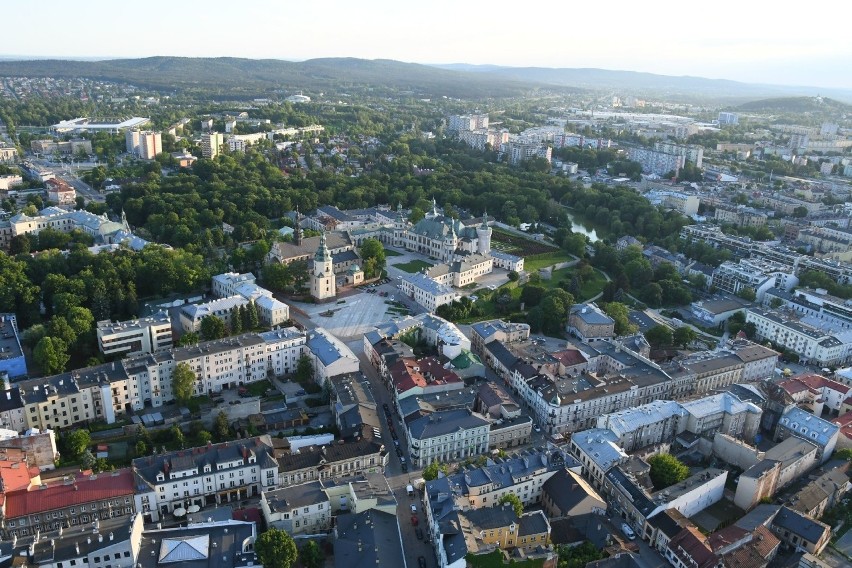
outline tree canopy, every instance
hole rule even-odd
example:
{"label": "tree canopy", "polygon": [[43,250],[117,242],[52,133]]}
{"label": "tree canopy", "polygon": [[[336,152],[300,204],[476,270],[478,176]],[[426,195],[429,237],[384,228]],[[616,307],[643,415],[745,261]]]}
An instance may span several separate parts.
{"label": "tree canopy", "polygon": [[172,391],[175,399],[182,404],[186,404],[193,395],[196,378],[195,374],[187,363],[181,362],[176,365],[172,375]]}
{"label": "tree canopy", "polygon": [[297,556],[297,548],[295,543],[291,536],[283,530],[272,527],[263,532],[255,541],[255,551],[264,568],[290,568],[296,560]]}
{"label": "tree canopy", "polygon": [[656,490],[660,490],[679,482],[689,477],[689,468],[675,457],[670,454],[657,454],[647,460],[650,466],[650,476]]}

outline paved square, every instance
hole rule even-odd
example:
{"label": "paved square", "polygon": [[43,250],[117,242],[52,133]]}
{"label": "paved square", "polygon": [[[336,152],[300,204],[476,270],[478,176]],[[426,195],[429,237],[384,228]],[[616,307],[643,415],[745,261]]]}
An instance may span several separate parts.
{"label": "paved square", "polygon": [[[343,303],[330,302],[321,304],[292,303],[307,314],[313,323],[328,330],[334,335],[340,338],[353,338],[362,335],[377,324],[389,320],[397,314],[388,311],[391,306],[384,302],[389,301],[389,297],[381,297],[378,293],[372,294],[362,292],[342,298]],[[330,316],[319,315],[330,311],[334,313]]]}

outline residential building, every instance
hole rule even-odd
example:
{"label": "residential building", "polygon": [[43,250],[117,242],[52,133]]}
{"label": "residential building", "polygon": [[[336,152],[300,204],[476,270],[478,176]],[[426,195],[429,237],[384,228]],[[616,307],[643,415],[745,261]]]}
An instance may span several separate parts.
{"label": "residential building", "polygon": [[226,327],[230,328],[235,308],[239,309],[247,306],[251,303],[241,295],[235,295],[224,298],[220,298],[200,304],[190,304],[181,308],[179,315],[181,326],[184,332],[200,333],[202,321],[209,316],[215,317],[223,321]]}
{"label": "residential building", "polygon": [[524,270],[524,258],[497,250],[491,250],[489,254],[493,260],[493,267],[520,273]]}
{"label": "residential building", "polygon": [[459,294],[450,287],[440,283],[423,273],[417,273],[413,274],[408,274],[403,277],[399,284],[401,292],[411,298],[423,307],[429,312],[434,312],[439,306],[451,303],[451,302],[459,298]]}
{"label": "residential building", "polygon": [[835,448],[839,435],[839,426],[815,416],[800,408],[792,407],[785,412],[778,423],[774,438],[782,440],[791,436],[799,438],[817,446],[819,463],[825,463],[831,456]]}
{"label": "residential building", "polygon": [[662,176],[671,171],[677,172],[682,169],[686,162],[683,156],[658,151],[647,148],[637,147],[628,148],[628,158],[641,164],[643,172]]}
{"label": "residential building", "polygon": [[[704,325],[713,326],[719,326],[737,312],[744,311],[750,304],[750,303],[738,297],[725,295],[704,300],[697,300],[690,305],[692,316]],[[766,297],[773,291],[768,291]]]}
{"label": "residential building", "polygon": [[276,487],[278,483],[278,465],[273,456],[272,442],[268,435],[239,440],[134,459],[132,463],[135,487],[135,508],[150,522],[156,522],[164,515],[172,513],[179,508],[185,509],[193,505],[204,506],[242,500],[261,495],[262,491]]}
{"label": "residential building", "polygon": [[25,359],[18,334],[16,314],[6,313],[0,315],[0,379],[8,380],[26,376],[28,372]]}
{"label": "residential building", "polygon": [[480,356],[484,356],[484,346],[489,343],[496,340],[500,343],[510,343],[522,341],[529,339],[530,331],[529,325],[524,323],[511,323],[500,320],[489,320],[475,323],[471,325],[471,340],[472,350]]}
{"label": "residential building", "polygon": [[745,471],[740,475],[736,490],[734,501],[737,507],[747,511],[764,499],[771,499],[778,487],[782,462],[770,459],[763,459]]}
{"label": "residential building", "polygon": [[228,519],[227,520],[196,523],[187,526],[163,529],[151,529],[144,532],[138,557],[135,566],[139,568],[160,568],[164,565],[179,563],[198,568],[215,568],[225,563],[234,568],[247,568],[260,565],[257,555],[254,550],[254,543],[257,537],[257,528],[254,522]]}
{"label": "residential building", "polygon": [[660,443],[673,441],[678,431],[678,423],[688,414],[679,403],[671,401],[655,401],[642,406],[622,410],[599,417],[597,421],[597,428],[610,430],[617,437],[614,441],[626,452],[631,452]]}
{"label": "residential building", "polygon": [[671,539],[666,548],[665,555],[670,564],[676,568],[723,568],[724,565],[719,557],[710,548],[707,538],[695,526],[689,526],[681,530],[675,537]]}
{"label": "residential building", "polygon": [[603,498],[578,474],[567,469],[562,469],[548,479],[542,487],[542,506],[549,519],[571,518],[584,514],[602,514],[607,510],[607,505]]}
{"label": "residential building", "polygon": [[738,438],[750,440],[757,434],[761,420],[762,410],[751,402],[744,402],[729,392],[724,392],[692,401],[682,403],[682,408],[686,413],[684,420],[679,427],[681,432],[687,431],[697,436],[711,437],[718,432]]}
{"label": "residential building", "polygon": [[781,541],[764,525],[759,525],[753,530],[747,530],[732,524],[709,535],[708,544],[715,554],[720,557],[723,564],[726,568],[766,568],[772,564],[780,548]]}
{"label": "residential building", "polygon": [[800,512],[812,518],[821,518],[825,511],[835,506],[852,487],[849,477],[848,470],[848,462],[829,470],[816,478],[790,497],[787,505],[792,509]]}
{"label": "residential building", "polygon": [[289,306],[275,299],[272,293],[256,284],[254,275],[250,273],[240,274],[231,272],[213,276],[212,283],[213,294],[221,298],[229,297],[237,295],[242,297],[249,301],[254,303],[258,313],[259,321],[266,326],[271,327],[279,325],[289,320]]}
{"label": "residential building", "polygon": [[447,368],[435,357],[427,357],[419,360],[407,357],[399,358],[388,370],[389,384],[398,404],[401,400],[412,396],[427,395],[442,392],[452,391],[464,388],[464,383],[458,375]]}
{"label": "residential building", "polygon": [[140,147],[141,141],[141,135],[139,129],[129,129],[125,131],[126,152],[129,154],[138,155]]}
{"label": "residential building", "polygon": [[202,133],[201,138],[201,145],[202,157],[212,159],[218,156],[224,143],[224,138],[223,134],[216,132],[209,132],[207,133]]}
{"label": "residential building", "polygon": [[334,568],[404,568],[406,563],[398,517],[394,514],[375,509],[370,509],[359,513],[339,515],[336,519],[333,536],[334,556]]}
{"label": "residential building", "polygon": [[469,457],[485,454],[488,450],[490,421],[480,414],[462,409],[437,412],[415,419],[407,424],[407,438],[409,445],[408,452],[415,467],[423,467],[435,461],[441,462],[456,461]]}
{"label": "residential building", "polygon": [[821,554],[829,542],[831,535],[831,527],[790,508],[782,506],[772,520],[770,528],[781,541],[784,547],[798,551],[802,551],[817,555]]}
{"label": "residential building", "polygon": [[329,379],[336,376],[359,372],[360,368],[360,362],[350,348],[329,332],[323,328],[316,328],[307,332],[306,348],[313,364],[314,378],[318,385],[323,385]]}
{"label": "residential building", "polygon": [[45,185],[48,201],[59,206],[72,206],[76,204],[76,190],[65,182],[56,178],[45,180]]}
{"label": "residential building", "polygon": [[776,262],[754,259],[742,259],[737,263],[727,261],[722,263],[713,273],[712,285],[722,291],[732,294],[740,294],[744,289],[749,288],[754,291],[758,302],[762,302],[766,292],[773,288],[783,289],[789,291],[798,284],[798,278],[792,269]]}
{"label": "residential building", "polygon": [[112,322],[108,320],[97,322],[96,328],[99,348],[102,354],[107,356],[140,354],[166,350],[172,348],[172,326],[169,314],[163,310],[153,315],[148,317],[122,322]]}
{"label": "residential building", "polygon": [[91,526],[90,523],[118,517],[130,517],[136,510],[134,504],[134,474],[129,468],[106,473],[86,475],[82,474],[70,475],[43,484],[35,488],[6,493],[3,511],[2,530],[4,540],[11,540],[15,537],[24,537],[69,526]]}
{"label": "residential building", "polygon": [[817,416],[822,416],[824,412],[828,412],[833,416],[839,415],[844,402],[848,397],[852,387],[815,374],[796,376],[782,382],[778,385],[791,396],[798,406]]}
{"label": "residential building", "polygon": [[451,132],[470,131],[482,129],[487,129],[489,125],[489,118],[487,113],[483,114],[455,115],[450,115],[448,118],[447,130]]}
{"label": "residential building", "polygon": [[812,289],[800,287],[790,292],[778,289],[769,290],[764,299],[764,303],[768,308],[780,302],[780,306],[785,308],[802,316],[810,316],[818,320],[833,324],[840,329],[852,325],[852,307],[847,304],[847,300],[831,295],[824,289]]}
{"label": "residential building", "polygon": [[766,214],[753,208],[740,205],[736,207],[717,205],[714,216],[717,221],[722,224],[731,224],[740,227],[758,227],[766,225],[768,217]]}
{"label": "residential building", "polygon": [[605,474],[615,466],[627,460],[628,456],[622,448],[617,444],[618,438],[612,431],[607,429],[593,428],[582,432],[574,433],[571,437],[570,449],[573,455],[577,457],[583,468],[584,475],[591,480],[592,486],[599,490],[603,489]]}
{"label": "residential building", "polygon": [[593,303],[575,304],[570,309],[568,319],[568,332],[577,337],[583,342],[608,340],[614,337],[614,320],[607,315]]}
{"label": "residential building", "polygon": [[364,427],[362,437],[320,447],[312,446],[301,448],[299,452],[278,456],[278,484],[283,487],[301,484],[309,481],[320,480],[324,481],[334,478],[355,476],[383,472],[388,460],[388,454],[380,440],[373,437],[371,427]]}
{"label": "residential building", "polygon": [[145,131],[139,133],[139,141],[138,154],[141,160],[153,160],[157,154],[162,153],[162,136],[160,132]]}
{"label": "residential building", "polygon": [[727,112],[719,112],[718,117],[718,121],[720,125],[737,125],[739,117],[737,113]]}
{"label": "residential building", "polygon": [[266,526],[286,531],[289,535],[310,535],[324,533],[331,527],[332,515],[331,503],[323,485],[321,481],[312,481],[307,483],[279,488],[262,492],[260,504]]}
{"label": "residential building", "polygon": [[758,339],[763,341],[767,340],[796,353],[803,364],[812,364],[824,367],[841,366],[852,360],[852,332],[827,322],[807,316],[799,316],[796,312],[772,309],[750,308],[746,311],[746,322],[755,324]]}

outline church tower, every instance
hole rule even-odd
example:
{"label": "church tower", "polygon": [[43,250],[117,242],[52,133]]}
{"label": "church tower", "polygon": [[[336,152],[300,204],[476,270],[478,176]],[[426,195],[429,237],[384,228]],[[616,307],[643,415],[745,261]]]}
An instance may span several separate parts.
{"label": "church tower", "polygon": [[433,219],[438,217],[437,204],[435,199],[433,196],[433,207],[431,212],[426,213],[425,218],[429,219]]}
{"label": "church tower", "polygon": [[458,244],[458,240],[455,231],[454,225],[451,221],[449,225],[450,231],[446,236],[444,240],[443,261],[448,263],[453,261]]}
{"label": "church tower", "polygon": [[482,224],[476,229],[478,240],[478,248],[477,252],[480,254],[486,255],[490,254],[490,249],[492,230],[488,225],[487,210],[484,214]]}
{"label": "church tower", "polygon": [[297,206],[296,211],[293,243],[297,246],[301,245],[302,236],[300,224],[300,214]]}
{"label": "church tower", "polygon": [[313,268],[310,279],[311,296],[318,300],[324,300],[336,297],[336,285],[335,276],[333,270],[333,262],[332,257],[327,247],[325,233],[323,232],[320,238],[320,243],[315,255],[314,260]]}

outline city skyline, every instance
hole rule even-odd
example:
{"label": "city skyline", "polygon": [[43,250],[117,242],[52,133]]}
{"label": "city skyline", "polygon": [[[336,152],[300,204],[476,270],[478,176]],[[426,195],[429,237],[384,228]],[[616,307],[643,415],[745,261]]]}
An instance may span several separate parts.
{"label": "city skyline", "polygon": [[[171,5],[155,0],[131,17],[117,13],[113,5],[102,0],[92,0],[81,6],[49,0],[36,6],[18,2],[7,8],[4,54],[7,58],[113,59],[157,56],[216,57],[222,56],[297,61],[328,57],[387,59],[426,64],[487,64],[511,67],[593,68],[724,79],[753,83],[852,89],[852,75],[841,72],[852,57],[852,39],[842,32],[842,18],[827,18],[818,12],[769,11],[758,5],[744,5],[725,0],[713,4],[713,13],[688,19],[667,6],[654,8],[616,1],[604,14],[595,5],[579,5],[547,12],[524,12],[508,2],[452,3],[442,0],[430,3],[428,10],[387,0],[372,0],[354,5],[340,3],[298,4],[260,1],[242,18],[233,16],[235,7],[217,0],[205,2],[202,10],[178,21],[168,16]],[[32,42],[34,22],[38,22],[38,42]]]}

